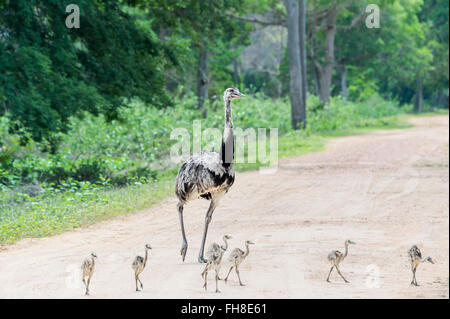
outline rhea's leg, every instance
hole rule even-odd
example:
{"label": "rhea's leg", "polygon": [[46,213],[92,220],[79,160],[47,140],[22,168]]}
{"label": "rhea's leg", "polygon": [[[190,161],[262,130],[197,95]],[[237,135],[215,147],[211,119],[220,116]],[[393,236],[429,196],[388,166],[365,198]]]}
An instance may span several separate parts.
{"label": "rhea's leg", "polygon": [[414,284],[415,286],[419,286],[417,282],[416,275],[416,269],[418,268],[414,268],[413,273]]}
{"label": "rhea's leg", "polygon": [[89,295],[89,287],[92,275],[92,273],[91,273],[88,278],[86,289],[86,295]]}
{"label": "rhea's leg", "polygon": [[330,282],[329,278],[330,278],[331,273],[334,268],[334,266],[332,266],[329,272],[328,276],[326,280],[328,282]]}
{"label": "rhea's leg", "polygon": [[338,273],[343,279],[346,283],[349,283],[349,281],[347,281],[341,273],[338,267],[336,265],[336,269]]}
{"label": "rhea's leg", "polygon": [[180,252],[182,257],[182,261],[184,262],[188,246],[188,245],[185,232],[183,217],[183,204],[179,202],[177,205],[181,227],[182,236],[183,238],[183,243]]}
{"label": "rhea's leg", "polygon": [[219,289],[218,288],[219,275],[217,270],[216,269],[216,274],[215,278],[216,282],[216,293],[220,293]]}
{"label": "rhea's leg", "polygon": [[213,198],[212,197],[210,205],[206,214],[205,221],[204,229],[201,246],[198,259],[199,263],[206,263],[206,261],[203,256],[204,256],[204,248],[206,240],[208,229],[209,223],[211,222],[212,216],[213,213],[216,207],[217,201]]}
{"label": "rhea's leg", "polygon": [[206,292],[207,290],[207,280],[208,272],[205,268],[204,275],[204,282],[203,289],[204,287]]}
{"label": "rhea's leg", "polygon": [[228,279],[228,278],[231,272],[234,267],[235,266],[231,266],[225,279],[224,280],[226,284]]}
{"label": "rhea's leg", "polygon": [[136,276],[135,274],[135,279],[136,291],[139,291],[138,280],[137,274]]}
{"label": "rhea's leg", "polygon": [[239,280],[240,287],[241,286],[245,286],[242,282],[240,277],[240,273],[238,269],[238,267],[237,265],[235,269]]}
{"label": "rhea's leg", "polygon": [[87,283],[84,277],[83,278],[82,280],[85,286],[85,295],[88,295],[88,292]]}

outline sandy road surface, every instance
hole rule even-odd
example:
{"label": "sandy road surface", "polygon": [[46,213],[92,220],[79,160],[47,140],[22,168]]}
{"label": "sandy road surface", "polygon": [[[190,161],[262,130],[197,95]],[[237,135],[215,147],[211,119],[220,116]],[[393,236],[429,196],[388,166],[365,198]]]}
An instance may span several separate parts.
{"label": "sandy road surface", "polygon": [[[242,247],[245,239],[256,241],[248,258],[241,267],[241,276],[246,285],[240,288],[234,273],[227,285],[221,283],[222,294],[214,294],[214,282],[211,275],[208,294],[202,290],[201,267],[196,261],[208,201],[198,200],[185,207],[185,222],[190,245],[184,265],[179,255],[181,238],[174,197],[150,209],[49,238],[29,239],[0,249],[0,298],[85,298],[79,277],[79,268],[82,258],[94,250],[99,257],[91,288],[91,298],[345,298],[449,298],[449,292],[449,116],[412,118],[412,129],[381,131],[356,136],[333,139],[324,152],[282,160],[276,174],[270,175],[252,172],[238,174],[235,184],[223,200],[213,216],[208,241],[219,240],[222,234],[233,234],[232,247]],[[329,266],[325,258],[331,249],[342,249],[346,237],[357,242],[340,268],[350,282],[346,285],[334,272],[329,283],[325,282]],[[411,287],[406,251],[413,244],[418,244],[424,254],[432,256],[436,264],[422,264],[417,274],[420,287]],[[153,245],[148,267],[142,275],[145,291],[134,292],[134,280],[130,264],[136,253],[142,254],[146,241]]]}

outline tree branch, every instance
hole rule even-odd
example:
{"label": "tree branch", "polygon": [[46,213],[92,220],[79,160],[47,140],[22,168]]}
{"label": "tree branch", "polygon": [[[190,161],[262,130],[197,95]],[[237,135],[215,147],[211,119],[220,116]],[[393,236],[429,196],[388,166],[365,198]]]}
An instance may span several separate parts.
{"label": "tree branch", "polygon": [[248,22],[254,23],[266,26],[284,26],[286,25],[286,21],[284,20],[274,20],[270,21],[266,20],[262,20],[258,18],[252,17],[244,17],[238,16],[231,14],[226,14],[227,16],[232,18],[235,19]]}

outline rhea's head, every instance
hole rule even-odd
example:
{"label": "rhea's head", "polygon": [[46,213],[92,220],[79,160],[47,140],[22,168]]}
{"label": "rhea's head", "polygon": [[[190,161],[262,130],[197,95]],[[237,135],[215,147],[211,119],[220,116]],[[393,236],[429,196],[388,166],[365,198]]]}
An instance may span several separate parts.
{"label": "rhea's head", "polygon": [[92,252],[91,255],[91,257],[96,258],[97,258],[97,257],[96,253]]}
{"label": "rhea's head", "polygon": [[247,240],[246,243],[247,245],[251,245],[255,244],[253,241],[249,240]]}
{"label": "rhea's head", "polygon": [[347,239],[345,242],[345,245],[356,244],[356,243],[351,240]]}
{"label": "rhea's head", "polygon": [[233,238],[231,237],[233,236],[228,235],[224,235],[223,238],[224,239],[228,240]]}
{"label": "rhea's head", "polygon": [[235,99],[240,98],[246,96],[240,92],[237,88],[232,87],[227,89],[224,92],[224,100],[226,101],[230,101],[233,99]]}
{"label": "rhea's head", "polygon": [[151,245],[150,244],[146,244],[145,247],[147,249],[152,249]]}
{"label": "rhea's head", "polygon": [[426,260],[431,263],[434,264],[434,262],[431,257],[427,257]]}

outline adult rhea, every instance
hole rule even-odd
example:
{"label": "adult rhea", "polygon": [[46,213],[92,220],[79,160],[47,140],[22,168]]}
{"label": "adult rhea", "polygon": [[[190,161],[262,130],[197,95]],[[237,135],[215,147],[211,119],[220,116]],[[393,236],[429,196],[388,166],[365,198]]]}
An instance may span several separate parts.
{"label": "adult rhea", "polygon": [[233,127],[231,107],[231,100],[246,96],[237,89],[232,87],[225,90],[224,94],[225,114],[225,125],[220,152],[210,151],[202,151],[186,160],[179,170],[176,182],[175,192],[178,199],[177,207],[180,221],[183,240],[181,251],[182,259],[184,262],[188,246],[185,233],[183,218],[183,208],[186,203],[190,201],[201,197],[210,201],[210,205],[206,213],[205,222],[201,246],[198,258],[199,263],[205,263],[204,252],[204,248],[209,224],[213,213],[223,195],[227,192],[234,182],[235,174],[233,163],[234,155],[234,145]]}

